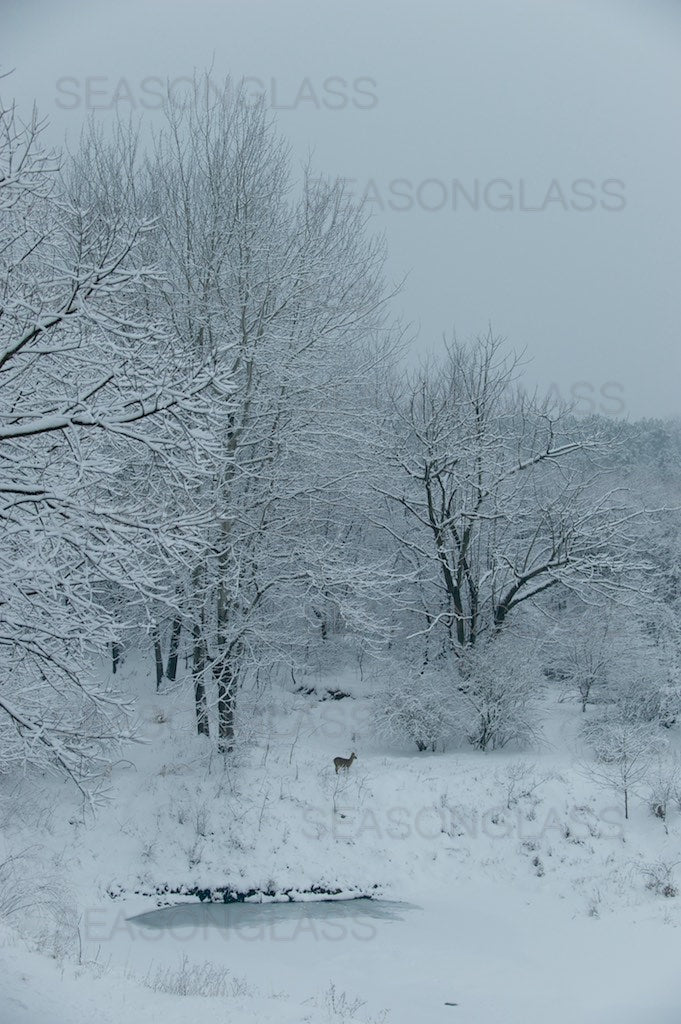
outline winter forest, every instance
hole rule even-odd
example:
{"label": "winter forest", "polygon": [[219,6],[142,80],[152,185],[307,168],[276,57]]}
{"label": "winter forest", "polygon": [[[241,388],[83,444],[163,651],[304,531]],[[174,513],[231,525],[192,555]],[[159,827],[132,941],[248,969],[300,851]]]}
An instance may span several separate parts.
{"label": "winter forest", "polygon": [[[586,414],[529,384],[523,342],[482,319],[478,337],[433,339],[431,355],[413,355],[414,329],[394,311],[401,285],[386,270],[386,244],[365,207],[337,180],[297,161],[270,110],[233,88],[182,107],[168,104],[153,131],[123,118],[108,132],[92,119],[77,142],[58,152],[47,143],[42,115],[11,102],[12,75],[0,82],[0,557],[0,920],[6,956],[30,964],[33,991],[61,986],[65,1024],[94,1019],[77,997],[86,988],[112,1021],[406,1021],[421,1006],[425,1020],[492,1024],[677,1020],[680,993],[673,991],[681,879],[681,423]],[[167,955],[129,934],[130,916],[200,898],[214,906],[228,893],[241,905],[323,897],[408,901],[406,940],[381,919],[371,943],[345,932],[335,946],[308,922],[299,942],[168,945]],[[411,941],[435,959],[419,993],[394,994]],[[7,1024],[33,1024],[43,1018],[8,969]],[[458,981],[443,973],[449,945],[444,920],[459,921],[467,940]],[[511,965],[522,914],[533,914],[531,967]],[[549,1012],[551,990],[582,978],[585,1003]],[[361,962],[382,949],[393,964],[390,982]],[[568,938],[545,967],[543,946],[564,925]]]}

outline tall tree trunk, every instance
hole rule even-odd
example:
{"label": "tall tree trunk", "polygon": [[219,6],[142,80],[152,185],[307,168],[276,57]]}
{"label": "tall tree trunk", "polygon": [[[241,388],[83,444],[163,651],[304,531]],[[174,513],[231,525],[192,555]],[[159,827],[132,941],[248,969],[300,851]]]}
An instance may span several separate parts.
{"label": "tall tree trunk", "polygon": [[153,641],[156,672],[156,687],[157,693],[160,689],[162,680],[164,676],[164,672],[160,633],[157,625],[153,626]]}
{"label": "tall tree trunk", "polygon": [[217,685],[218,705],[218,749],[220,753],[227,754],[233,752],[236,700],[237,674],[235,667],[235,659],[238,655],[237,646],[233,641],[228,647],[227,632],[229,612],[229,602],[225,583],[228,566],[227,562],[228,538],[231,526],[231,520],[225,520],[221,525],[221,533],[222,543],[218,561],[217,611],[217,652],[213,667],[213,675]]}
{"label": "tall tree trunk", "polygon": [[217,683],[218,701],[218,749],[220,753],[232,753],[234,745],[234,733],[237,678],[230,659],[230,653],[225,651],[219,658],[214,668],[214,674]]}
{"label": "tall tree trunk", "polygon": [[324,641],[327,639],[328,633],[327,622],[324,614],[316,609],[313,608],[313,613],[317,619],[320,625],[320,635],[322,640]]}
{"label": "tall tree trunk", "polygon": [[202,568],[198,565],[192,572],[192,585],[194,606],[196,610],[192,630],[192,673],[194,685],[194,695],[197,730],[198,735],[210,736],[207,699],[205,684],[205,672],[207,660],[205,633],[205,596],[202,590]]}
{"label": "tall tree trunk", "polygon": [[209,728],[208,710],[205,683],[206,653],[204,633],[204,617],[202,613],[200,621],[196,621],[193,627],[193,660],[192,671],[194,683],[194,692],[197,733],[209,737],[210,733]]}
{"label": "tall tree trunk", "polygon": [[176,678],[182,623],[181,613],[177,613],[172,623],[169,652],[166,675],[169,681],[174,681]]}
{"label": "tall tree trunk", "polygon": [[120,664],[122,655],[122,647],[117,641],[112,641],[111,645],[112,663],[112,673],[115,675]]}

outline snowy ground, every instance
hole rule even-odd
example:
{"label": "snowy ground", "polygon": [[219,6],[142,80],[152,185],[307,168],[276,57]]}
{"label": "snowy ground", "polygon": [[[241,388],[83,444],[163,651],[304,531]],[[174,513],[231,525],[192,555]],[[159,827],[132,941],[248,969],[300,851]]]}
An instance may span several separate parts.
{"label": "snowy ground", "polygon": [[[468,749],[446,754],[423,754],[389,747],[373,734],[368,701],[326,701],[282,692],[266,719],[254,715],[249,744],[228,773],[206,744],[190,735],[188,697],[181,693],[146,698],[141,704],[148,744],[134,748],[112,772],[109,803],[94,819],[65,783],[47,779],[41,792],[6,780],[0,792],[4,854],[17,856],[0,874],[0,911],[25,903],[27,910],[6,915],[1,934],[2,1024],[183,1021],[348,1022],[500,1024],[671,1024],[681,1019],[680,951],[681,897],[667,898],[646,888],[651,863],[680,861],[681,814],[675,808],[665,828],[639,799],[626,823],[617,794],[602,790],[583,773],[576,706],[551,704],[545,746],[533,752],[481,754]],[[316,887],[371,892],[408,904],[395,920],[365,917],[358,902],[346,917],[262,919],[225,930],[202,923],[158,931],[127,919],[156,907],[153,889],[164,884],[278,891]],[[347,775],[334,775],[332,757],[355,750],[359,757]],[[134,690],[150,689],[150,681],[130,664],[127,683]],[[352,691],[357,682],[347,675],[323,681]],[[193,981],[203,978],[210,996],[191,995]]]}

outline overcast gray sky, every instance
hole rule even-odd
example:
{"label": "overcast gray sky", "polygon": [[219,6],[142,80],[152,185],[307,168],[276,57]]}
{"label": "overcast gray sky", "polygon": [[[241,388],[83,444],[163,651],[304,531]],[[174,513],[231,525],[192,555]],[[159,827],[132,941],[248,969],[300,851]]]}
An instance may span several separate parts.
{"label": "overcast gray sky", "polygon": [[179,96],[183,79],[213,64],[212,75],[249,76],[252,91],[264,91],[282,130],[302,159],[311,148],[319,173],[348,178],[347,189],[366,200],[388,239],[392,277],[410,276],[396,305],[418,328],[417,348],[433,350],[453,327],[463,340],[491,326],[529,356],[531,381],[566,398],[580,396],[579,409],[636,416],[681,414],[680,378],[681,272],[681,0],[364,0],[220,0],[144,0],[95,3],[78,0],[1,0],[0,67],[16,69],[2,89],[24,103],[35,99],[51,121],[51,138],[76,137],[89,108],[104,118],[135,109],[154,120],[161,81],[172,79]]}

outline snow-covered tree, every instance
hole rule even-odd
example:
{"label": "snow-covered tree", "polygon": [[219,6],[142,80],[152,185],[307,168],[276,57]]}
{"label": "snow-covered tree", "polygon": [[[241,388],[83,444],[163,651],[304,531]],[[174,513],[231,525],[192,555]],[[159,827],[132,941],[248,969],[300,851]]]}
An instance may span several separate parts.
{"label": "snow-covered tree", "polygon": [[[330,606],[347,621],[360,622],[359,605],[376,574],[363,569],[347,541],[348,516],[342,512],[355,472],[350,465],[359,436],[356,418],[363,378],[381,357],[388,331],[382,275],[384,245],[367,234],[365,213],[349,202],[340,185],[291,181],[288,149],[277,135],[262,104],[243,103],[238,90],[226,89],[218,100],[197,87],[203,102],[167,108],[167,120],[146,160],[139,157],[134,133],[120,129],[114,152],[126,154],[122,168],[132,168],[127,195],[155,220],[148,244],[163,265],[164,282],[144,298],[174,352],[183,352],[190,364],[210,364],[229,386],[211,392],[212,416],[205,424],[209,454],[201,463],[190,493],[166,488],[166,513],[190,506],[204,525],[196,531],[197,555],[190,568],[176,566],[185,632],[192,634],[197,721],[200,732],[209,731],[208,678],[217,696],[218,744],[226,752],[233,746],[237,690],[247,670],[280,662],[294,646],[292,608]],[[93,138],[90,161],[105,181],[115,160],[101,138]],[[339,518],[329,528],[329,510]]]}
{"label": "snow-covered tree", "polygon": [[402,595],[406,628],[423,638],[425,658],[444,650],[459,655],[481,637],[499,631],[524,603],[534,604],[556,587],[609,597],[625,587],[637,588],[646,562],[640,557],[632,558],[631,525],[641,513],[600,469],[596,457],[603,447],[596,431],[586,430],[562,408],[529,397],[518,388],[519,364],[490,333],[473,345],[451,344],[442,359],[394,384],[391,415],[386,419],[381,452],[385,472],[375,484],[393,512],[384,524],[405,569],[411,571],[414,583]]}
{"label": "snow-covered tree", "polygon": [[208,381],[203,371],[193,376],[165,358],[157,325],[135,307],[138,288],[154,278],[154,267],[142,263],[139,253],[150,225],[123,210],[105,217],[41,143],[42,126],[35,113],[25,124],[12,104],[0,106],[0,512],[4,526],[0,551],[0,723],[3,767],[19,761],[60,767],[78,781],[91,774],[109,743],[128,734],[125,703],[95,681],[90,658],[117,635],[103,592],[105,585],[123,588],[129,595],[160,596],[164,585],[149,571],[160,545],[160,517],[154,517],[129,487],[122,491],[120,477],[123,466],[148,455],[158,457],[178,440],[173,425],[181,410],[200,405]]}

